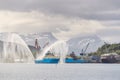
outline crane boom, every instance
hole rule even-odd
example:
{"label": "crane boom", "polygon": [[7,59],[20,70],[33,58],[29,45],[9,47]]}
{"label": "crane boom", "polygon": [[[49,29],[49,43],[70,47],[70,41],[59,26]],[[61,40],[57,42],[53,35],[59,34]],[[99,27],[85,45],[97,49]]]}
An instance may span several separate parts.
{"label": "crane boom", "polygon": [[88,47],[90,43],[89,42],[86,46],[85,50],[82,52],[85,53],[88,48]]}

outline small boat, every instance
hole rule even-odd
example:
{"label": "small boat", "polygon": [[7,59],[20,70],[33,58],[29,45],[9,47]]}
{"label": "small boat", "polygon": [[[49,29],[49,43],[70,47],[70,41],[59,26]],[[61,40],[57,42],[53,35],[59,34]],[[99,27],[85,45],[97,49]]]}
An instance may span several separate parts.
{"label": "small boat", "polygon": [[83,59],[76,59],[70,58],[66,58],[65,63],[88,63],[88,61]]}
{"label": "small boat", "polygon": [[42,60],[35,60],[35,63],[39,64],[40,63],[58,63],[59,62],[59,58],[45,58]]}
{"label": "small boat", "polygon": [[[42,63],[48,64],[47,63],[49,64],[54,63],[54,64],[58,63],[60,59],[58,58],[45,58],[42,60],[35,60],[36,65],[37,64]],[[87,60],[79,59],[67,58],[65,59],[65,63],[88,63],[88,61]]]}
{"label": "small boat", "polygon": [[116,53],[107,53],[102,55],[101,56],[101,62],[104,63],[118,63],[116,62],[120,61],[120,56]]}

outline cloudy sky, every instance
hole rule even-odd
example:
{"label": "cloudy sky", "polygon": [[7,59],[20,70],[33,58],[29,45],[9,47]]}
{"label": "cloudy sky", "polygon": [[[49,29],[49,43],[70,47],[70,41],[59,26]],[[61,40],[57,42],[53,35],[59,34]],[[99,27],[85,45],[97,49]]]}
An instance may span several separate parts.
{"label": "cloudy sky", "polygon": [[77,36],[81,36],[85,34],[93,34],[98,35],[102,39],[108,42],[113,42],[111,43],[120,42],[120,36],[119,38],[120,30],[120,1],[118,0],[0,0],[0,32],[29,32],[27,33],[34,32],[53,32],[56,37],[66,39]]}

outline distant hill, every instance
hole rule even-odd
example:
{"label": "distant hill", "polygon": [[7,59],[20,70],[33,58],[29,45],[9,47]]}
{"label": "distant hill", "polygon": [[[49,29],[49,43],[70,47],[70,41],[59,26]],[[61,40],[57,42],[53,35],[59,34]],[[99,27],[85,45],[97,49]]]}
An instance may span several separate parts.
{"label": "distant hill", "polygon": [[[87,50],[86,49],[86,53],[94,52],[98,50],[97,49],[103,45],[104,43],[98,36],[94,35],[86,35],[84,36],[78,36],[74,38],[72,38],[69,40],[67,42],[69,49],[69,50],[68,54],[72,52],[73,51],[77,54],[81,53],[82,49],[84,50],[87,44],[90,43]],[[20,35],[23,40],[27,43],[28,46],[29,44],[29,48],[34,52],[35,50],[34,45],[35,47],[35,39],[37,38],[40,45],[43,50],[43,46],[48,42],[51,44],[56,41],[58,40],[53,36],[54,35],[50,32],[44,32],[42,33],[15,33],[19,35]],[[0,33],[0,37],[3,37],[3,34],[5,33]],[[2,42],[0,43],[1,45],[2,43]]]}
{"label": "distant hill", "polygon": [[96,52],[90,54],[93,55],[99,55],[107,53],[116,53],[120,55],[120,43],[116,44],[118,43],[114,44],[105,44],[99,48],[98,49]]}
{"label": "distant hill", "polygon": [[0,41],[0,54],[3,50],[3,43],[4,42]]}
{"label": "distant hill", "polygon": [[[29,48],[35,57],[35,54],[37,50],[34,46],[28,45]],[[0,53],[4,52],[3,51],[3,41],[0,41]]]}
{"label": "distant hill", "polygon": [[[86,49],[86,53],[94,52],[105,43],[97,36],[95,35],[86,35],[84,36],[81,37],[81,36],[74,37],[76,38],[71,38],[71,39],[67,41],[68,47],[69,45],[69,50],[68,54],[72,52],[73,51],[77,54],[81,52],[83,48],[84,50],[88,42],[90,42],[90,46],[89,44],[87,51]],[[51,43],[49,44],[51,44],[56,41],[58,40],[53,36],[54,35],[50,32],[44,32],[42,33],[36,33],[24,34],[18,33],[25,41],[28,45],[30,45],[34,46],[34,42],[36,38],[38,38],[40,46],[43,47],[46,43],[47,41]]]}
{"label": "distant hill", "polygon": [[97,49],[103,45],[104,43],[98,36],[94,35],[85,35],[87,36],[79,37],[79,36],[71,39],[68,41],[67,42],[69,46],[69,53],[73,51],[77,54],[80,55],[78,54],[82,52],[82,48],[84,51],[86,47],[89,42],[89,45],[86,51],[86,53],[94,52],[98,50]]}
{"label": "distant hill", "polygon": [[17,33],[24,39],[22,40],[26,40],[24,41],[29,45],[30,45],[34,46],[35,44],[35,39],[38,39],[39,44],[42,48],[47,42],[51,43],[55,42],[57,39],[52,35],[53,34],[49,32],[46,32],[42,33],[27,33],[29,34],[25,33],[24,34],[22,33]]}

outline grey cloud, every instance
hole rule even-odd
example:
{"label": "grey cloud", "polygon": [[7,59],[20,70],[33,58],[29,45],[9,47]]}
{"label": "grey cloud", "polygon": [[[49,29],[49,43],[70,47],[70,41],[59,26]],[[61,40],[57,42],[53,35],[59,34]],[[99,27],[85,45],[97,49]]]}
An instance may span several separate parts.
{"label": "grey cloud", "polygon": [[102,39],[105,41],[112,43],[119,43],[120,41],[120,27],[111,27],[101,30],[97,31],[96,35],[97,34],[100,38],[101,36],[101,40]]}
{"label": "grey cloud", "polygon": [[120,20],[110,20],[106,21],[101,21],[102,24],[106,26],[113,27],[119,27],[120,25]]}
{"label": "grey cloud", "polygon": [[[3,32],[7,32],[5,31],[12,32],[53,32],[58,36],[64,37],[64,39],[70,38],[75,36],[81,33],[81,34],[90,33],[95,33],[96,31],[104,28],[105,27],[98,22],[99,21],[90,20],[78,19],[71,17],[72,18],[60,15],[53,15],[55,16],[48,14],[44,14],[41,12],[36,11],[32,12],[24,12],[8,11],[0,11],[0,31]],[[92,27],[95,26],[97,27]]]}
{"label": "grey cloud", "polygon": [[115,36],[120,36],[120,29],[119,31],[120,28],[112,28],[108,29],[100,30],[101,31],[97,32],[98,35],[106,37],[107,36],[112,36],[110,37]]}
{"label": "grey cloud", "polygon": [[[120,32],[120,0],[0,0],[0,10],[14,11],[19,13],[20,12],[28,12],[26,13],[33,11],[39,11],[49,15],[50,17],[50,19],[46,20],[46,17],[45,19],[37,16],[39,18],[35,18],[35,22],[33,21],[34,24],[31,24],[31,20],[30,23],[27,23],[29,19],[25,20],[27,21],[26,23],[22,23],[22,22],[13,29],[22,31],[21,30],[23,31],[29,28],[30,30],[34,29],[36,29],[32,31],[40,31],[42,30],[38,30],[41,29],[39,28],[43,29],[42,31],[48,31],[56,32],[63,31],[61,36],[63,36],[63,34],[70,33],[69,30],[70,32],[69,26],[77,26],[79,22],[76,25],[72,23],[69,25],[68,23],[66,26],[67,21],[69,21],[68,17],[72,17],[74,20],[74,18],[78,18],[78,20],[82,19],[91,20],[99,21],[106,26],[107,26],[106,29],[99,31],[95,34],[97,34],[103,37],[110,37],[107,39],[110,39],[112,37],[116,39],[116,41],[119,36]],[[61,15],[66,17],[68,18],[64,20],[66,21],[62,21],[65,19],[60,19],[60,22],[59,19],[52,19],[54,18],[50,15]],[[88,26],[93,23],[89,23],[91,24],[85,25],[95,29],[93,28],[98,26],[96,25],[97,26],[94,25]],[[41,25],[42,26],[38,25],[40,21],[44,21],[44,25],[41,24]],[[21,27],[21,26],[24,27],[25,25],[26,29],[22,30]],[[11,25],[5,25],[4,28],[9,26]],[[19,18],[22,16],[16,15],[16,17],[19,16]],[[21,21],[25,19],[25,17],[21,20]],[[77,30],[77,29],[73,31],[76,32]],[[65,35],[68,36],[72,36],[70,35]],[[16,21],[17,21],[16,19],[13,23]],[[34,25],[35,23],[36,21],[36,25]],[[73,30],[74,28],[70,29]],[[11,15],[14,13],[10,14]],[[6,21],[5,24],[7,23]],[[58,23],[61,22],[63,23]],[[45,27],[43,28],[40,27]],[[32,16],[31,14],[30,16]],[[84,24],[86,24],[85,22]],[[85,31],[87,31],[86,29]],[[73,33],[72,31],[71,33]],[[18,20],[19,22],[19,19]],[[88,29],[89,31],[89,28]]]}
{"label": "grey cloud", "polygon": [[104,20],[115,19],[120,19],[118,16],[120,15],[108,14],[110,13],[106,14],[98,14],[96,13],[101,13],[101,12],[113,10],[120,9],[120,4],[119,6],[120,1],[118,0],[0,0],[0,9],[7,10],[25,11],[38,10],[51,13],[54,14],[60,14],[68,16],[78,17],[86,19]]}

